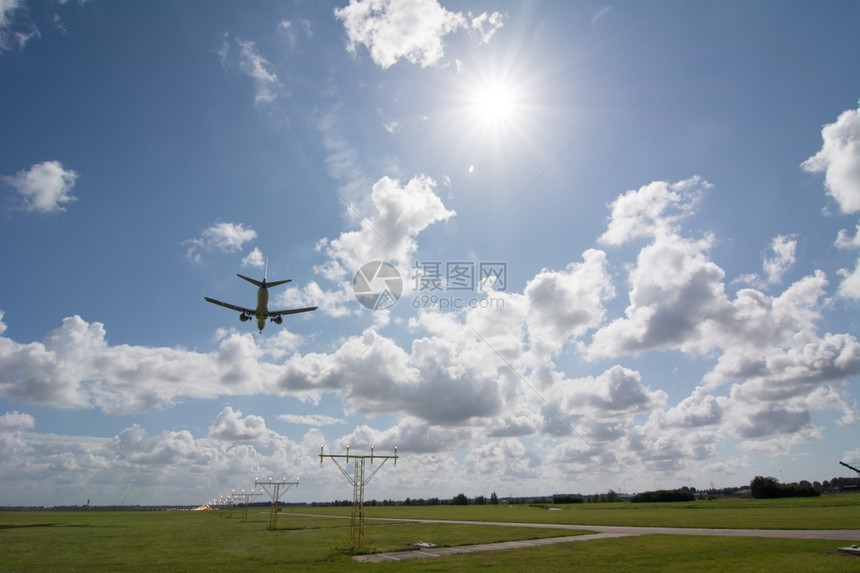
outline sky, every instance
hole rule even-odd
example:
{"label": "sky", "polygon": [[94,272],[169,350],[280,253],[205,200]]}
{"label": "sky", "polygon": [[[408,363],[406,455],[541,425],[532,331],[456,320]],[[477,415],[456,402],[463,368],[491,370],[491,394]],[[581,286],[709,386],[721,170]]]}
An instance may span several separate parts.
{"label": "sky", "polygon": [[[0,0],[0,482],[0,505],[196,504],[254,488],[254,478],[300,480],[285,501],[350,500],[353,489],[327,454],[394,455],[366,486],[365,499],[540,495],[744,486],[759,474],[788,482],[852,475],[837,462],[860,463],[860,341],[860,110],[860,4],[853,2],[712,2],[654,1],[502,2],[437,0],[142,2]],[[258,330],[234,311],[205,302],[203,296],[252,307],[257,293],[235,274],[293,282],[270,290],[270,308],[320,307]]]}

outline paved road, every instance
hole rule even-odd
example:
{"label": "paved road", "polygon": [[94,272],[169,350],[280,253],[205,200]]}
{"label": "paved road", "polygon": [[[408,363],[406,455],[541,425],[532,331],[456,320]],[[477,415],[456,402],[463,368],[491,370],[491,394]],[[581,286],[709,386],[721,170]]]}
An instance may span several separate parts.
{"label": "paved road", "polygon": [[751,537],[806,539],[827,539],[852,543],[860,543],[860,530],[777,530],[647,527],[605,526],[493,522],[415,519],[367,518],[367,520],[474,525],[499,526],[532,527],[536,528],[596,532],[590,534],[465,546],[423,549],[412,551],[393,552],[353,556],[354,560],[362,562],[390,562],[416,558],[426,558],[486,551],[531,547],[551,544],[653,534]]}

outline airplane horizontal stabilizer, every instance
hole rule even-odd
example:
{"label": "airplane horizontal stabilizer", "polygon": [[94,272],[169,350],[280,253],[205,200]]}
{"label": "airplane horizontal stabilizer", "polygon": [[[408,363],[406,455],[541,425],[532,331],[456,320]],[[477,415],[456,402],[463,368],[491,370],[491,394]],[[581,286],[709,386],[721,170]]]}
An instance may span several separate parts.
{"label": "airplane horizontal stabilizer", "polygon": [[237,276],[257,286],[258,287],[262,287],[262,282],[257,280],[237,273]]}

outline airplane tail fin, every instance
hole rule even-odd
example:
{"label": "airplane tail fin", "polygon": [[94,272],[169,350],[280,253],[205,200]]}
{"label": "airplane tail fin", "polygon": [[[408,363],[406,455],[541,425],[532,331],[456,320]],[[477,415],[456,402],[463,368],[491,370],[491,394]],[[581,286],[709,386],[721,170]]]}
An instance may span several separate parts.
{"label": "airplane tail fin", "polygon": [[266,259],[265,266],[263,283],[268,287],[277,286],[291,281],[291,279],[288,279],[270,282],[267,281],[268,259]]}

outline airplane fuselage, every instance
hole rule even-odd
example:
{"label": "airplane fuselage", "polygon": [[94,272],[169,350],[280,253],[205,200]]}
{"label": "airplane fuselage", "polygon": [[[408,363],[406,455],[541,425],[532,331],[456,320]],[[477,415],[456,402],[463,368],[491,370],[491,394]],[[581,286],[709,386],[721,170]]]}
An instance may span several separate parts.
{"label": "airplane fuselage", "polygon": [[268,298],[269,300],[268,290],[265,286],[261,286],[258,290],[257,295],[257,305],[255,311],[255,316],[257,323],[258,330],[262,331],[266,323],[268,316]]}

